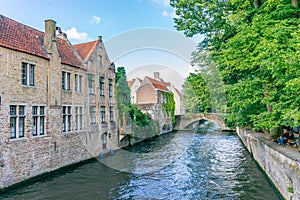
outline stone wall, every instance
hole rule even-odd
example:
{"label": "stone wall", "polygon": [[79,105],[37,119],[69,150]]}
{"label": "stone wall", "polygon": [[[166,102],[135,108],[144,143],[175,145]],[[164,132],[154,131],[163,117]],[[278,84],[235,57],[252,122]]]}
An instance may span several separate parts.
{"label": "stone wall", "polygon": [[253,157],[262,168],[272,181],[284,198],[294,200],[300,199],[300,156],[299,149],[292,150],[288,147],[284,147],[279,145],[263,135],[263,134],[248,130],[237,128],[237,133],[244,144]]}
{"label": "stone wall", "polygon": [[[108,80],[111,79],[114,88],[115,77],[114,70],[114,66],[111,66],[102,42],[95,51],[100,52],[103,57],[102,69],[98,61],[99,57],[98,53],[94,53],[90,58],[95,64],[86,69],[75,67],[61,63],[61,59],[57,52],[52,49],[52,53],[47,59],[0,47],[0,157],[0,190],[4,188],[41,174],[58,169],[58,168],[97,156],[101,153],[105,153],[118,148],[118,144],[115,97],[108,97]],[[25,107],[25,132],[23,137],[10,138],[10,105],[18,106],[21,105]],[[43,106],[45,109],[45,130],[44,135],[33,136],[33,106]],[[24,86],[21,81],[22,75],[22,61],[34,65],[34,86]],[[71,106],[71,131],[62,132],[62,106]],[[75,130],[75,106],[79,106],[83,108],[82,130]],[[70,90],[66,91],[62,89],[62,70],[70,73]],[[95,95],[89,95],[87,74],[95,74]],[[105,97],[100,98],[99,89],[99,76],[105,76]],[[82,75],[82,92],[75,91],[75,85],[74,80],[75,74]],[[90,123],[90,104],[97,108],[95,125]],[[100,114],[99,110],[101,105],[106,105],[106,122],[102,123],[100,119]],[[110,120],[109,106],[113,107],[113,120]],[[56,47],[54,42],[52,48]]]}

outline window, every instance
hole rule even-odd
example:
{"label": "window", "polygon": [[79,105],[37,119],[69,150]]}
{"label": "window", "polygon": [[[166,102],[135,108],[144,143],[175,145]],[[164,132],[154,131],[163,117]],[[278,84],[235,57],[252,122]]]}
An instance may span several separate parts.
{"label": "window", "polygon": [[75,91],[82,92],[82,75],[75,74]]}
{"label": "window", "polygon": [[32,64],[24,63],[23,61],[22,66],[22,85],[25,85],[34,86],[34,65]]}
{"label": "window", "polygon": [[63,106],[63,114],[62,112],[63,118],[63,132],[71,131],[71,106]]}
{"label": "window", "polygon": [[101,106],[101,122],[104,123],[106,122],[105,117],[105,106]]}
{"label": "window", "polygon": [[101,96],[104,96],[104,77],[100,77],[99,79],[100,93]]}
{"label": "window", "polygon": [[77,106],[76,108],[75,106],[75,119],[76,123],[75,126],[75,130],[82,130],[83,128],[82,129],[83,125],[82,127],[83,113],[83,107],[81,107]]}
{"label": "window", "polygon": [[33,106],[32,110],[33,122],[33,136],[44,135],[45,133],[45,107],[43,106]]}
{"label": "window", "polygon": [[113,87],[112,83],[112,79],[109,79],[109,85],[108,89],[109,93],[109,97],[112,97],[113,95],[113,90],[112,92]]}
{"label": "window", "polygon": [[94,92],[94,75],[89,75],[88,78],[89,94],[92,94],[93,96]]}
{"label": "window", "polygon": [[102,134],[102,148],[103,150],[107,148],[107,133],[103,133],[105,134]]}
{"label": "window", "polygon": [[99,63],[101,65],[99,65],[101,69],[103,66],[103,60],[101,54],[99,57]]}
{"label": "window", "polygon": [[91,124],[95,124],[96,122],[96,107],[95,106],[91,106],[90,109],[90,122]]}
{"label": "window", "polygon": [[20,138],[24,137],[25,127],[25,106],[10,105],[10,138],[12,139],[16,138]]}
{"label": "window", "polygon": [[63,71],[62,74],[62,89],[65,90],[70,90],[70,79],[71,73]]}
{"label": "window", "polygon": [[110,118],[110,122],[113,122],[114,120],[113,110],[113,106],[110,106],[109,108]]}

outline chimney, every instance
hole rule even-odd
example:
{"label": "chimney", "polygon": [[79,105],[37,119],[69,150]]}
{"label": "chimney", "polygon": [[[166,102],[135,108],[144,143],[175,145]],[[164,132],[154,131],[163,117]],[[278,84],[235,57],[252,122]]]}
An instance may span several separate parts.
{"label": "chimney", "polygon": [[44,42],[44,46],[48,53],[51,53],[52,46],[52,42],[56,42],[56,22],[54,20],[48,19],[49,20],[45,20],[45,31]]}
{"label": "chimney", "polygon": [[154,72],[154,79],[160,79],[160,77],[159,72]]}

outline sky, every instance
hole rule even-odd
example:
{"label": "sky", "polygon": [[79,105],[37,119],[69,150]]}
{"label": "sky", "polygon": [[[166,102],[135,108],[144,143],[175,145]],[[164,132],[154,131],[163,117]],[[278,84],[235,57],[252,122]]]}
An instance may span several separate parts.
{"label": "sky", "polygon": [[[186,38],[183,33],[176,30],[173,18],[176,17],[174,10],[169,4],[169,0],[88,0],[84,1],[64,0],[0,0],[0,14],[44,32],[44,20],[49,19],[55,20],[57,24],[67,35],[71,43],[74,44],[96,40],[100,35],[102,37],[111,62],[115,62],[116,66],[124,66],[129,75],[127,79],[131,79],[138,75],[141,76],[145,75],[152,76],[154,70],[162,71],[161,75],[164,80],[167,74],[170,77],[181,75],[179,82],[178,76],[174,81],[174,85],[181,86],[185,77],[193,70],[189,63],[190,61],[190,55],[202,37]],[[121,49],[121,52],[116,52]]]}

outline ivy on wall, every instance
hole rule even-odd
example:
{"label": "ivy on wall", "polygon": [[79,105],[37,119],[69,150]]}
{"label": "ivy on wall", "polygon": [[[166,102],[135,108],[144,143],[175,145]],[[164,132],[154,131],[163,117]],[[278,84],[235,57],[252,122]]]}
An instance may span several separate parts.
{"label": "ivy on wall", "polygon": [[166,115],[170,115],[171,113],[172,121],[173,126],[175,123],[175,105],[174,94],[172,93],[168,93],[164,92],[162,93],[164,100],[165,98],[165,103],[162,104],[162,106],[163,110]]}

